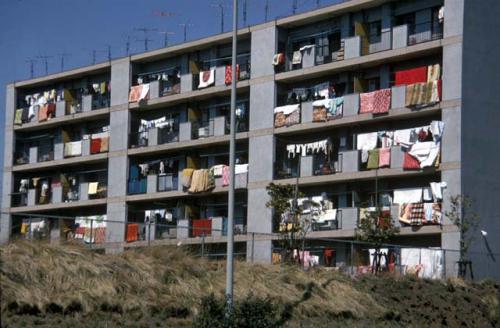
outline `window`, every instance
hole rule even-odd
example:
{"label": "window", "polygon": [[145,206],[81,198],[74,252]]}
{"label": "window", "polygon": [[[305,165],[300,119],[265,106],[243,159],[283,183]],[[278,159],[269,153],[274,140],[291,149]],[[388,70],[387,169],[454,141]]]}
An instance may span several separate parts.
{"label": "window", "polygon": [[380,37],[381,35],[381,21],[377,21],[375,22],[371,22],[369,25],[369,33],[370,37]]}
{"label": "window", "polygon": [[368,85],[368,92],[370,92],[375,91],[380,89],[380,78],[376,77],[378,78],[375,78],[367,79]]}

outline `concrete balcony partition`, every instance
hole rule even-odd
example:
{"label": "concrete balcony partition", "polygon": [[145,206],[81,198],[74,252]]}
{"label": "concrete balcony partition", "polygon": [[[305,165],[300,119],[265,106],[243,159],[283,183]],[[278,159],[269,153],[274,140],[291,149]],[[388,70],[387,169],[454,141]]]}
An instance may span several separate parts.
{"label": "concrete balcony partition", "polygon": [[190,232],[189,226],[190,228],[189,220],[181,219],[183,220],[177,220],[177,239],[185,239],[189,238]]}
{"label": "concrete balcony partition", "polygon": [[64,157],[64,143],[55,143],[54,146],[54,160],[62,160]]}
{"label": "concrete balcony partition", "polygon": [[303,51],[302,52],[302,68],[306,68],[313,67],[316,65],[316,48],[315,46],[311,46],[313,47],[308,48]]}
{"label": "concrete balcony partition", "polygon": [[391,30],[386,30],[388,31],[383,31],[380,35],[372,36],[371,35],[368,39],[369,46],[368,52],[369,50],[369,54],[390,50],[392,47],[392,34]]}
{"label": "concrete balcony partition", "polygon": [[66,110],[67,104],[65,100],[60,101],[56,102],[56,117],[62,117],[66,115]]}
{"label": "concrete balcony partition", "polygon": [[82,97],[82,112],[88,112],[92,111],[93,105],[93,96],[91,95],[86,95]]}
{"label": "concrete balcony partition", "polygon": [[303,102],[301,105],[301,122],[304,123],[309,123],[313,121],[313,102]]}
{"label": "concrete balcony partition", "polygon": [[154,146],[158,145],[159,138],[158,132],[159,132],[158,128],[150,128],[147,133],[148,133],[148,141],[147,139],[148,146]]}
{"label": "concrete balcony partition", "polygon": [[215,117],[213,122],[213,135],[216,136],[222,136],[226,134],[226,117],[224,116],[218,116],[220,117]]}
{"label": "concrete balcony partition", "polygon": [[149,83],[149,99],[155,99],[160,97],[161,95],[161,81],[157,80]]}
{"label": "concrete balcony partition", "polygon": [[37,163],[38,161],[38,147],[34,146],[36,147],[30,147],[29,152],[29,164]]}
{"label": "concrete balcony partition", "polygon": [[52,203],[60,203],[64,202],[63,192],[63,188],[60,184],[58,185],[52,186]]}
{"label": "concrete balcony partition", "polygon": [[300,177],[309,177],[314,175],[314,170],[313,166],[314,158],[313,156],[303,156],[301,157],[300,158]]}
{"label": "concrete balcony partition", "polygon": [[89,188],[89,183],[84,181],[85,182],[81,182],[79,188],[79,199],[80,201],[84,201],[89,200],[88,190]]}
{"label": "concrete balcony partition", "polygon": [[217,66],[215,69],[215,86],[225,86],[225,73],[226,67],[224,66]]}
{"label": "concrete balcony partition", "polygon": [[394,27],[393,26],[392,33],[392,49],[395,49],[404,48],[408,46],[408,25],[404,24],[406,25],[402,25]]}
{"label": "concrete balcony partition", "polygon": [[345,173],[359,172],[360,168],[360,151],[358,150],[353,150],[349,151],[343,151],[339,153],[342,160],[342,172]]}
{"label": "concrete balcony partition", "polygon": [[189,92],[193,91],[193,74],[189,73],[188,73],[181,75],[181,83],[180,85],[181,93]]}
{"label": "concrete balcony partition", "polygon": [[344,53],[344,57],[345,59],[349,59],[356,58],[361,56],[361,46],[362,40],[360,36],[356,36],[348,38],[345,39],[344,48],[345,46]]}
{"label": "concrete balcony partition", "polygon": [[344,98],[343,116],[345,117],[354,116],[358,115],[359,111],[360,103],[360,98],[358,93],[354,93],[354,94],[345,95]]}
{"label": "concrete balcony partition", "polygon": [[396,86],[391,88],[391,108],[403,108],[405,107],[406,99],[406,85],[401,85],[403,86]]}
{"label": "concrete balcony partition", "polygon": [[147,176],[147,193],[149,194],[156,193],[158,190],[158,176],[155,174],[151,174]]}
{"label": "concrete balcony partition", "polygon": [[341,225],[340,229],[347,230],[352,230],[357,228],[359,220],[359,209],[356,207],[350,207],[346,208],[342,208],[338,210],[341,214]]}
{"label": "concrete balcony partition", "polygon": [[89,138],[85,139],[82,139],[82,156],[90,156],[91,152],[91,139]]}
{"label": "concrete balcony partition", "polygon": [[393,226],[396,227],[401,227],[401,224],[399,220],[399,206],[397,205],[392,205],[390,208],[391,217]]}
{"label": "concrete balcony partition", "polygon": [[403,168],[404,158],[404,153],[401,147],[399,146],[395,146],[391,147],[391,160],[390,167],[393,168]]}
{"label": "concrete balcony partition", "polygon": [[179,132],[179,141],[187,141],[192,140],[192,123],[190,122],[182,122],[184,123],[180,123]]}
{"label": "concrete balcony partition", "polygon": [[240,173],[235,175],[235,188],[238,189],[243,189],[247,188],[248,180],[248,172],[244,172],[246,173]]}

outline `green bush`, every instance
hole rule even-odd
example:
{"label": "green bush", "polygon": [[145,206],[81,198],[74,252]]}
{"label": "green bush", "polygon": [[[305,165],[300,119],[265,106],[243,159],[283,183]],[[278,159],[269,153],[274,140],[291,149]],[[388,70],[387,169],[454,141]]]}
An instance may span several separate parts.
{"label": "green bush", "polygon": [[226,317],[226,303],[225,299],[218,299],[213,294],[203,298],[202,301],[200,312],[194,321],[194,327],[199,328],[266,328],[270,328],[281,327],[283,323],[278,313],[278,307],[268,298],[263,299],[250,294],[245,299],[234,302],[232,313]]}

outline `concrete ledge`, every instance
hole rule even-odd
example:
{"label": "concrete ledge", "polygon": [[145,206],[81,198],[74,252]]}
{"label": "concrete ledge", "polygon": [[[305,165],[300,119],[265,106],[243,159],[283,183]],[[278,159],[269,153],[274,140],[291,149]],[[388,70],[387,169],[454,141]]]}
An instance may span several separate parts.
{"label": "concrete ledge", "polygon": [[293,82],[325,76],[344,71],[353,68],[359,69],[394,62],[399,62],[403,60],[439,52],[447,40],[444,39],[426,42],[403,48],[389,50],[358,57],[316,66],[309,68],[295,70],[276,74],[276,82]]}
{"label": "concrete ledge", "polygon": [[[159,108],[163,108],[175,105],[189,101],[198,101],[211,98],[215,96],[229,95],[231,90],[231,86],[227,86],[216,86],[210,87],[203,89],[172,95],[162,97],[148,100],[146,104],[139,106],[139,103],[130,103],[128,107],[132,110],[146,110]],[[249,88],[250,84],[249,80],[245,80],[237,82],[237,89],[241,91],[247,88]]]}
{"label": "concrete ledge", "polygon": [[88,156],[84,156],[68,158],[60,160],[56,160],[36,163],[14,166],[12,169],[13,172],[23,172],[34,171],[42,169],[54,169],[66,166],[85,163],[86,164],[101,162],[105,162],[108,157],[108,153],[101,153]]}
{"label": "concrete ledge", "polygon": [[[333,127],[342,127],[354,124],[371,124],[375,122],[404,119],[430,115],[438,113],[445,108],[455,108],[460,105],[461,101],[460,99],[454,99],[456,100],[443,101],[433,106],[416,110],[407,107],[390,109],[388,114],[384,115],[374,115],[370,113],[362,114],[331,120],[327,122],[321,122],[303,123],[288,127],[274,129],[274,134],[279,135],[284,135],[298,133],[308,131],[319,131],[331,129]],[[251,131],[250,134],[258,133],[258,131]]]}
{"label": "concrete ledge", "polygon": [[[216,187],[211,191],[199,193],[191,193],[180,191],[175,190],[163,192],[149,193],[142,194],[136,195],[130,195],[126,197],[126,202],[138,202],[159,200],[166,199],[172,199],[186,197],[198,198],[218,194],[223,194],[228,192],[228,187]],[[239,189],[235,192],[244,192],[244,189]]]}
{"label": "concrete ledge", "polygon": [[31,213],[43,211],[57,210],[64,209],[68,209],[84,207],[91,207],[101,205],[107,205],[107,201],[106,197],[101,199],[89,200],[72,202],[40,205],[31,206],[15,207],[11,208],[11,213]]}
{"label": "concrete ledge", "polygon": [[[190,148],[203,147],[209,145],[211,146],[220,144],[224,144],[229,143],[230,137],[228,134],[223,136],[217,136],[193,140],[178,142],[170,143],[154,146],[144,147],[129,149],[128,151],[128,155],[133,155],[152,154],[159,153],[167,151],[173,151],[180,150],[186,148]],[[248,139],[248,132],[243,132],[236,134],[236,140],[244,140]]]}
{"label": "concrete ledge", "polygon": [[78,123],[89,121],[94,121],[99,120],[108,116],[111,108],[103,108],[101,109],[97,109],[89,112],[85,112],[62,116],[63,117],[56,117],[44,122],[36,122],[24,124],[21,126],[15,126],[14,129],[16,131],[31,131],[50,128],[59,127],[63,125],[73,124]]}

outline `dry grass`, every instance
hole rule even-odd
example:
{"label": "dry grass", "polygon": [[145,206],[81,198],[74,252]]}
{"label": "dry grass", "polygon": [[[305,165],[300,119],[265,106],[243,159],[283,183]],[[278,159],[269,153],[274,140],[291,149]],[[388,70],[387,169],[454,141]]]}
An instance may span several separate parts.
{"label": "dry grass", "polygon": [[[96,312],[123,315],[134,312],[139,319],[160,313],[164,317],[185,317],[186,323],[197,313],[201,297],[212,293],[223,298],[225,283],[225,263],[199,259],[176,247],[157,247],[139,250],[131,250],[119,255],[100,255],[84,249],[52,246],[41,244],[15,243],[2,248],[1,286],[2,290],[2,313],[14,313],[24,306],[34,307],[40,311],[39,318],[51,312],[94,316]],[[277,304],[293,306],[293,323],[319,321],[332,326],[330,320],[349,320],[353,322],[382,323],[387,320],[397,323],[406,323],[404,304],[412,297],[413,293],[398,295],[398,290],[411,291],[418,295],[418,287],[428,289],[429,298],[432,294],[448,292],[458,297],[457,290],[472,294],[473,304],[478,303],[470,312],[486,318],[489,324],[500,316],[498,286],[492,284],[472,286],[460,281],[437,282],[415,281],[411,279],[379,278],[368,277],[360,280],[355,280],[334,272],[322,269],[305,272],[296,267],[284,266],[254,265],[237,261],[235,275],[235,297],[243,297],[251,293],[258,296],[272,298]],[[462,301],[454,301],[453,307],[462,307]],[[418,298],[413,301],[418,305],[425,302]]]}

